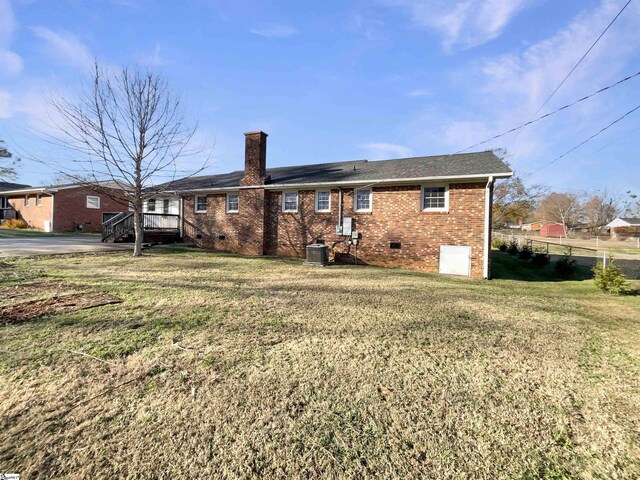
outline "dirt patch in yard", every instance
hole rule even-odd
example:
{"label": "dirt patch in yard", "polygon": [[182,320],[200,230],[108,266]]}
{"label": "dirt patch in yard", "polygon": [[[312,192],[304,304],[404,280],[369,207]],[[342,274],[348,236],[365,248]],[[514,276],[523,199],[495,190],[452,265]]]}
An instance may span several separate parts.
{"label": "dirt patch in yard", "polygon": [[0,288],[0,324],[4,324],[24,321],[46,315],[65,313],[71,311],[82,310],[110,304],[121,303],[121,299],[115,296],[103,293],[90,291],[78,291],[79,287],[75,284],[63,282],[39,282]]}

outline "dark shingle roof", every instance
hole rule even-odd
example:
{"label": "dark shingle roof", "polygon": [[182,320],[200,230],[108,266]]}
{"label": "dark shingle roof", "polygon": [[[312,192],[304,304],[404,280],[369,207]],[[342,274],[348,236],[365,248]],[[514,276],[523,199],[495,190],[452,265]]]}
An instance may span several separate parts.
{"label": "dark shingle roof", "polygon": [[22,184],[7,182],[0,182],[0,193],[1,191],[5,191],[12,190],[22,188],[29,188],[30,186],[31,185]]}
{"label": "dark shingle roof", "polygon": [[[292,185],[330,183],[346,185],[350,183],[385,181],[439,177],[445,178],[476,175],[482,177],[491,174],[510,174],[512,170],[491,151],[473,153],[408,158],[378,161],[362,160],[275,168],[267,169],[266,173],[269,178],[266,185]],[[193,177],[177,180],[163,186],[173,190],[193,190],[238,187],[245,171],[236,171],[227,174]]]}
{"label": "dark shingle roof", "polygon": [[630,224],[635,225],[640,225],[640,218],[630,217],[629,217],[620,218],[620,219]]}

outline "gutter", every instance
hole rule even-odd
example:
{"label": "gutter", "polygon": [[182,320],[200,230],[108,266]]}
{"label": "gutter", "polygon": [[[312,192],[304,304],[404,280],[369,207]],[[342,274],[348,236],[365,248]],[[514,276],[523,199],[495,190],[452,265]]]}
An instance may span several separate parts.
{"label": "gutter", "polygon": [[490,279],[490,273],[489,266],[490,262],[491,234],[491,214],[492,194],[491,190],[494,182],[494,177],[490,176],[488,179],[485,190],[485,197],[484,242],[483,267],[483,279]]}
{"label": "gutter", "polygon": [[185,193],[200,193],[233,192],[241,190],[265,188],[267,190],[277,190],[300,189],[322,187],[366,187],[376,185],[382,186],[387,185],[413,184],[417,183],[428,182],[458,180],[478,180],[489,179],[508,178],[512,176],[513,172],[499,173],[476,175],[435,176],[391,179],[369,180],[363,180],[343,182],[321,182],[290,184],[273,184],[242,186],[199,188],[179,190],[168,190],[163,192],[176,194]]}

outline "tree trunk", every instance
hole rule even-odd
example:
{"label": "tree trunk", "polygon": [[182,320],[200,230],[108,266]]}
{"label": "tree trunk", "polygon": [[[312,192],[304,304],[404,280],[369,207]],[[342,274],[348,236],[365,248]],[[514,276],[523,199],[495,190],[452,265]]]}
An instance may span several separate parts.
{"label": "tree trunk", "polygon": [[134,212],[134,230],[135,236],[134,251],[133,256],[136,257],[142,256],[143,232],[143,215],[140,210],[136,208]]}

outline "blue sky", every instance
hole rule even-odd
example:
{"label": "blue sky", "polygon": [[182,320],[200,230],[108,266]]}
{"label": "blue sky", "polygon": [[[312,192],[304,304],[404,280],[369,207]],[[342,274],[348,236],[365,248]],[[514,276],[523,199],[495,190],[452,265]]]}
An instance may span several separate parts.
{"label": "blue sky", "polygon": [[[184,101],[190,120],[199,123],[197,143],[214,148],[208,174],[243,168],[244,131],[261,129],[269,133],[268,166],[277,166],[367,158],[371,160],[455,152],[528,120],[624,4],[625,0],[371,0],[307,2],[237,0],[233,1],[69,0],[0,0],[0,137],[24,160],[19,181],[34,184],[50,182],[55,172],[29,160],[34,157],[62,166],[70,154],[40,140],[41,134],[55,132],[55,118],[49,102],[59,94],[74,95],[94,58],[109,66],[134,65],[161,71]],[[640,77],[522,131],[487,144],[481,148],[507,148],[514,169],[523,175],[535,171],[640,103]],[[571,155],[528,177],[528,181],[546,183],[557,189],[586,190],[601,188],[617,193],[640,188],[640,110]],[[544,110],[543,114],[640,70],[640,2],[634,1]]]}

